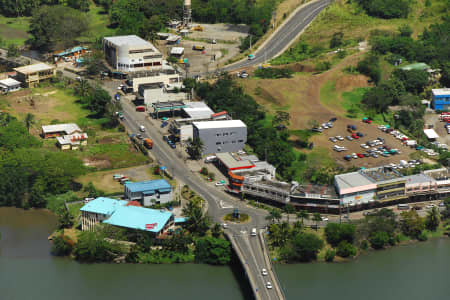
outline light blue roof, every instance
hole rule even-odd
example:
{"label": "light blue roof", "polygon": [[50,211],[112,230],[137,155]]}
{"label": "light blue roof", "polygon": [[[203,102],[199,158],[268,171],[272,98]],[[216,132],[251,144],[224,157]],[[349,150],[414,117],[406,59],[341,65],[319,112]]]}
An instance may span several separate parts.
{"label": "light blue roof", "polygon": [[156,190],[162,192],[168,192],[172,189],[171,188],[170,184],[164,179],[157,179],[159,180],[154,180],[138,182],[128,183],[124,185],[132,192],[143,192],[154,191]]}
{"label": "light blue roof", "polygon": [[[165,211],[133,206],[119,206],[116,210],[112,216],[103,222],[111,225],[129,228],[149,231],[157,233],[160,232],[172,216],[172,213]],[[146,226],[148,224],[155,224],[152,229],[147,229]]]}
{"label": "light blue roof", "polygon": [[177,223],[184,223],[188,220],[187,219],[186,217],[177,217],[179,218],[174,218],[174,222]]}
{"label": "light blue roof", "polygon": [[121,207],[129,202],[124,200],[119,200],[103,197],[99,197],[89,202],[83,206],[83,207],[79,210],[88,212],[101,214],[110,215],[120,207]]}

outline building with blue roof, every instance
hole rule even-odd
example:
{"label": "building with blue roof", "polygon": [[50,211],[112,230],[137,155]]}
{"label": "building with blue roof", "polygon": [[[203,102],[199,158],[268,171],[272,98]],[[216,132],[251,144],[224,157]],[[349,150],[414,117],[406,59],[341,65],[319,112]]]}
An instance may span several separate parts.
{"label": "building with blue roof", "polygon": [[131,206],[122,206],[117,209],[111,217],[107,219],[103,222],[111,225],[133,229],[149,231],[158,234],[166,227],[170,224],[172,224],[174,219],[173,214],[167,211],[163,210],[158,210],[141,207]]}
{"label": "building with blue roof", "polygon": [[155,233],[157,235],[164,231],[170,226],[174,224],[174,217],[172,213],[164,210],[158,210],[130,205],[130,201],[111,199],[112,198],[99,197],[87,203],[80,209],[82,213],[81,217],[82,231],[93,231],[99,223],[103,223],[136,230],[143,230]]}
{"label": "building with blue roof", "polygon": [[153,180],[138,182],[126,183],[124,186],[124,194],[127,199],[140,201],[144,206],[151,206],[155,204],[162,204],[167,203],[172,201],[172,188],[168,181],[163,179]]}
{"label": "building with blue roof", "polygon": [[432,89],[432,106],[435,110],[446,111],[450,111],[450,88],[443,88],[441,89]]}

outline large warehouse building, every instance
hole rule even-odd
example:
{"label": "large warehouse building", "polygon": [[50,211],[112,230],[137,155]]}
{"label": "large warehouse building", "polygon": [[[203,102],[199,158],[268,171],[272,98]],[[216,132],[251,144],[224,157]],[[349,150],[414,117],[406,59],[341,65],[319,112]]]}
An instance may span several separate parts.
{"label": "large warehouse building", "polygon": [[235,152],[242,150],[247,140],[247,126],[240,120],[225,120],[221,121],[216,121],[194,122],[193,125],[193,134],[194,138],[198,137],[202,141],[204,146],[203,150],[203,154],[207,154],[229,152]]}
{"label": "large warehouse building", "polygon": [[141,38],[135,35],[124,36],[105,37],[103,41],[103,46],[106,60],[114,69],[127,72],[156,69],[160,69],[162,65],[163,56],[155,46]]}

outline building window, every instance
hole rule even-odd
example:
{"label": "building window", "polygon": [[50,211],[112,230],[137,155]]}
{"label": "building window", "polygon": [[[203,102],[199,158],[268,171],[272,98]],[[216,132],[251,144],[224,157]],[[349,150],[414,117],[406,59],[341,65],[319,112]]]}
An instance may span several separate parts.
{"label": "building window", "polygon": [[220,145],[222,143],[220,142],[216,142],[216,145]]}
{"label": "building window", "polygon": [[224,141],[223,144],[228,144],[230,142],[228,141]]}
{"label": "building window", "polygon": [[218,137],[222,135],[219,133],[217,133],[216,136],[218,136]]}
{"label": "building window", "polygon": [[235,144],[236,143],[235,139],[233,142],[232,140],[232,144]]}
{"label": "building window", "polygon": [[241,139],[242,140],[238,140],[239,143],[243,143],[245,141]]}

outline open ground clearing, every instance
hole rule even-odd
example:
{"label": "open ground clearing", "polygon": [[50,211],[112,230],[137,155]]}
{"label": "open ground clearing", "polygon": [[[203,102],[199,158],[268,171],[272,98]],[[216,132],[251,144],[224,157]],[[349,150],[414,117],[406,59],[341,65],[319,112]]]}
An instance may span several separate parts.
{"label": "open ground clearing", "polygon": [[[73,94],[71,88],[62,89],[51,85],[45,85],[45,87],[29,89],[25,89],[8,95],[0,97],[0,108],[21,120],[28,113],[34,114],[36,122],[29,131],[34,135],[39,136],[42,125],[62,123],[75,123],[81,128],[86,131],[89,137],[88,141],[88,145],[83,147],[81,151],[73,151],[73,155],[77,156],[83,161],[85,165],[97,169],[103,169],[120,168],[144,164],[148,163],[149,159],[138,151],[131,143],[125,132],[120,132],[116,129],[106,129],[101,126],[107,121],[102,118],[99,119],[92,116],[90,111],[84,108],[77,102],[77,98]],[[44,140],[44,146],[55,151],[61,151],[57,148],[55,139]]]}

